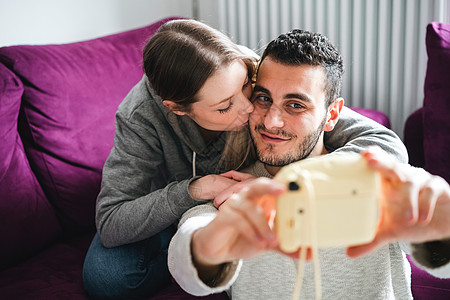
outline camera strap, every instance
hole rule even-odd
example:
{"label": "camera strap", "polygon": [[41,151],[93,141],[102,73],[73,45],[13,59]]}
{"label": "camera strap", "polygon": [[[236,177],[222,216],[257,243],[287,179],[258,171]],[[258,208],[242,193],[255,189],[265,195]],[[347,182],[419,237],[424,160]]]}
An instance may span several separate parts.
{"label": "camera strap", "polygon": [[[314,272],[315,295],[315,299],[321,299],[322,290],[321,289],[321,278],[320,265],[318,253],[317,228],[316,202],[314,188],[311,178],[312,176],[310,172],[303,170],[299,176],[301,177],[304,187],[307,191],[307,197],[305,210],[307,213],[307,217],[303,219],[302,229],[303,231],[302,235],[306,237],[309,229],[309,234],[311,238],[311,247]],[[308,245],[307,244],[307,239],[303,239],[300,251],[298,265],[297,275],[292,298],[294,300],[298,300],[303,282],[304,270]]]}

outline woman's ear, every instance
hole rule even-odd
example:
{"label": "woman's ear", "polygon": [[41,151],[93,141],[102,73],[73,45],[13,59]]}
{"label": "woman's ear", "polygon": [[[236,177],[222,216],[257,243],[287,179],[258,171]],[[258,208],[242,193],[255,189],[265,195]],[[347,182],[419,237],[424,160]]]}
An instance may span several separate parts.
{"label": "woman's ear", "polygon": [[327,121],[324,127],[324,131],[332,131],[334,128],[339,119],[340,114],[343,106],[344,104],[344,99],[342,98],[337,98],[328,108],[327,117]]}
{"label": "woman's ear", "polygon": [[187,113],[180,109],[180,106],[176,103],[170,100],[163,100],[163,105],[167,107],[173,113],[181,116],[182,115],[186,115]]}

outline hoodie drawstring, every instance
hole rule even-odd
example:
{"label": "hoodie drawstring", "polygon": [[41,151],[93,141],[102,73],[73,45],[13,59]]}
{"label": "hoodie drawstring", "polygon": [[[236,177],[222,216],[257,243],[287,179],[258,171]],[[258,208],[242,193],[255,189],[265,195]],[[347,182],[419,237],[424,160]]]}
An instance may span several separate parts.
{"label": "hoodie drawstring", "polygon": [[194,150],[192,160],[192,171],[193,177],[196,177],[196,153]]}

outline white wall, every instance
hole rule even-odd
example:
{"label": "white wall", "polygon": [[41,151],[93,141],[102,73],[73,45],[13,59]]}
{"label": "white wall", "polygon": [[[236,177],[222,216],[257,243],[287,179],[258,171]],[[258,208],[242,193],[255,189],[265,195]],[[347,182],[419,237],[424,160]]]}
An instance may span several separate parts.
{"label": "white wall", "polygon": [[147,25],[162,18],[169,16],[177,16],[192,17],[192,0],[0,0],[0,46],[23,44],[41,44],[73,42],[97,37]]}

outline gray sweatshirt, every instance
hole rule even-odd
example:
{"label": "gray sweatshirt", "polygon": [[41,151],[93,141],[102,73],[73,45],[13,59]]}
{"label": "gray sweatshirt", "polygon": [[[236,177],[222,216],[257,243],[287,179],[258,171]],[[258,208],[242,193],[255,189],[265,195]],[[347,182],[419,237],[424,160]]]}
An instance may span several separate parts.
{"label": "gray sweatshirt", "polygon": [[[272,299],[276,300],[291,299],[297,274],[298,261],[276,252],[267,252],[251,259],[237,261],[226,264],[215,285],[211,286],[204,283],[199,277],[191,257],[191,237],[196,230],[207,225],[217,215],[217,209],[210,203],[196,206],[185,213],[180,222],[180,227],[170,243],[168,257],[168,263],[171,274],[182,288],[189,293],[200,296],[227,291],[232,300],[246,299]],[[368,255],[353,260],[346,255],[345,248],[324,248],[319,250],[322,295],[323,299],[412,299],[411,288],[411,269],[404,253],[410,253],[410,245],[406,243],[394,243],[382,247]],[[315,299],[314,280],[314,270],[312,262],[306,262],[304,272],[303,283],[299,299]],[[246,171],[258,177],[272,177],[266,170],[262,163],[258,162]],[[437,277],[450,277],[450,264],[447,260],[446,265],[433,269],[426,270]]]}
{"label": "gray sweatshirt", "polygon": [[[205,143],[200,133],[198,125],[188,116],[178,116],[169,111],[162,103],[162,99],[153,92],[145,75],[142,80],[133,88],[120,105],[116,114],[114,146],[104,165],[100,192],[97,199],[96,218],[97,231],[104,247],[113,247],[146,239],[166,228],[178,220],[186,210],[202,202],[195,199],[189,194],[188,187],[194,176],[201,176],[222,172],[227,170],[217,168],[225,143],[225,133],[210,143]],[[398,158],[402,162],[407,162],[407,153],[405,147],[397,135],[383,126],[344,107],[339,120],[334,130],[325,134],[325,146],[330,150],[359,152],[370,145],[377,145]]]}

